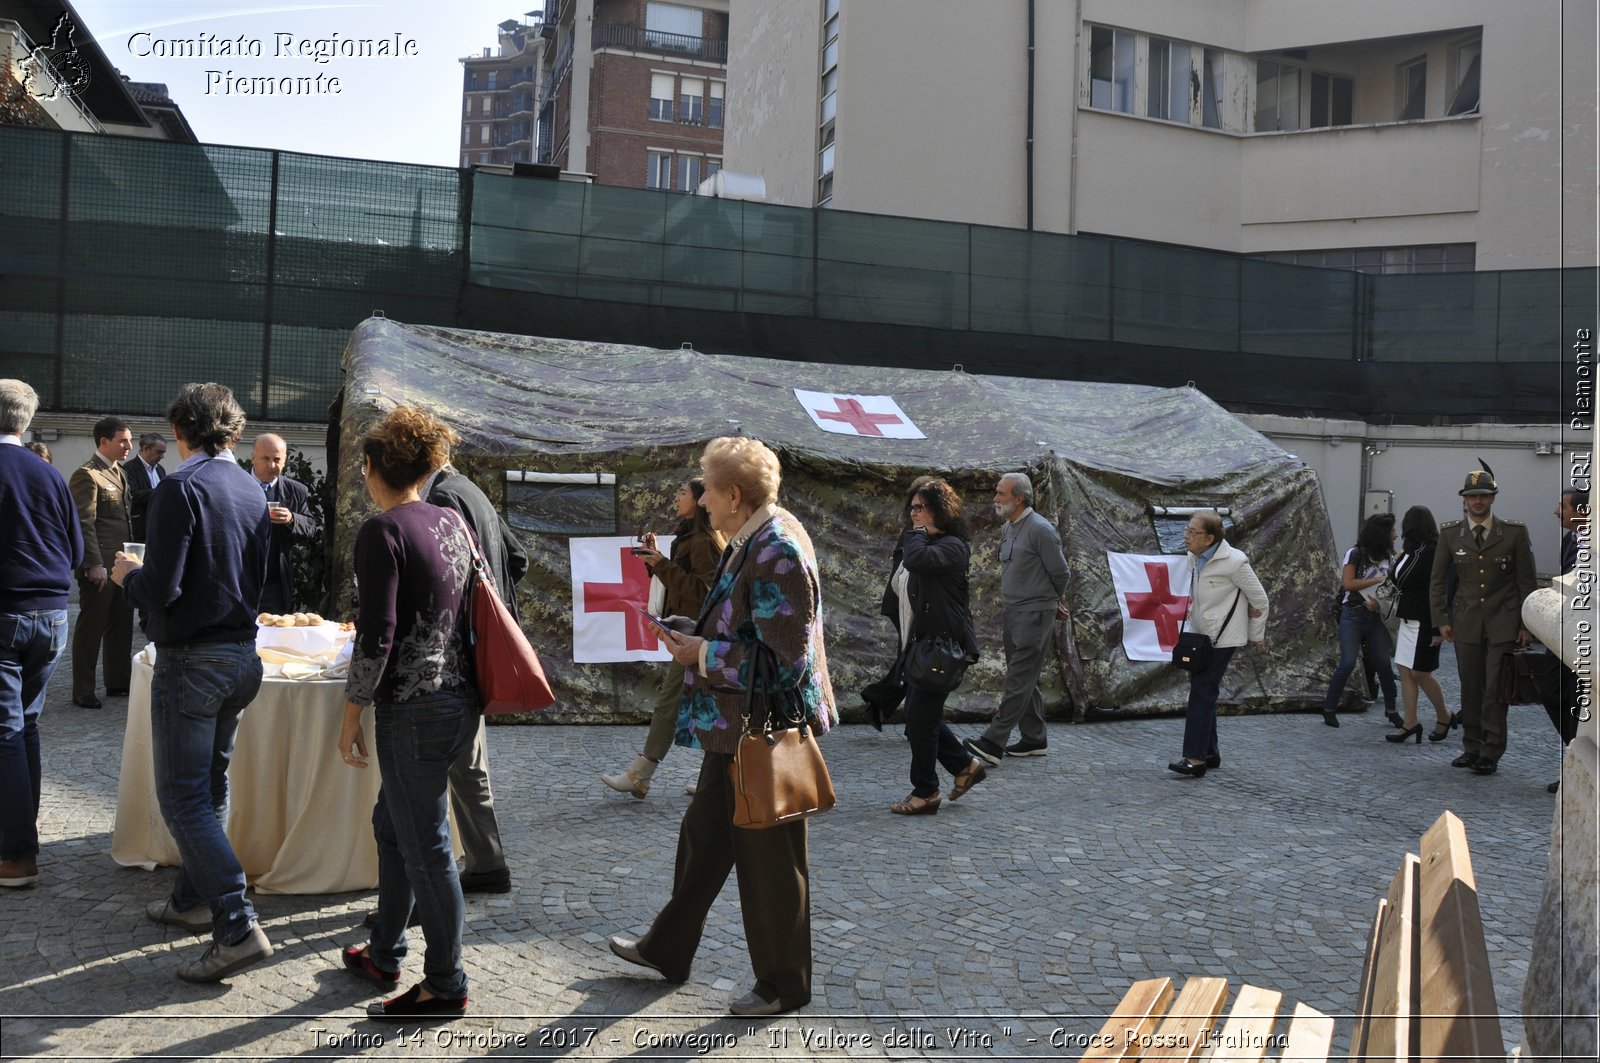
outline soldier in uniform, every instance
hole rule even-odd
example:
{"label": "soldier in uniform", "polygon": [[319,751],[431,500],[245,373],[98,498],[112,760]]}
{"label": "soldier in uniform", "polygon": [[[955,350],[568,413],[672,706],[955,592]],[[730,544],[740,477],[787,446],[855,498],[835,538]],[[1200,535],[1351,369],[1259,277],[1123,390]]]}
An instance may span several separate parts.
{"label": "soldier in uniform", "polygon": [[132,611],[120,587],[109,578],[111,563],[124,542],[133,540],[127,477],[121,465],[131,450],[131,430],[126,421],[114,416],[100,419],[93,428],[97,452],[69,477],[69,487],[78,510],[83,539],[83,561],[79,569],[80,611],[72,642],[73,705],[97,710],[103,705],[95,695],[97,658],[103,654],[105,681],[108,697],[128,694],[131,672]]}
{"label": "soldier in uniform", "polygon": [[[1521,624],[1522,603],[1535,588],[1535,569],[1528,531],[1522,522],[1496,517],[1490,512],[1498,488],[1489,469],[1470,471],[1462,490],[1466,519],[1442,523],[1431,578],[1431,614],[1445,641],[1454,643],[1460,680],[1464,752],[1451,763],[1485,775],[1494,773],[1505,749],[1507,707],[1498,696],[1498,675],[1502,656],[1531,641],[1531,633]],[[1447,598],[1447,578],[1453,566],[1458,583],[1453,601]]]}

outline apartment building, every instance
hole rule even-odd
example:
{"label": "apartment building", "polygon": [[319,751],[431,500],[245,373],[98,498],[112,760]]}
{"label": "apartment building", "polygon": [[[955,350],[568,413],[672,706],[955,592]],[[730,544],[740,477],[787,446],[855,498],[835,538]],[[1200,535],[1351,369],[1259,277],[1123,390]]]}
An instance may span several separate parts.
{"label": "apartment building", "polygon": [[0,0],[0,124],[197,143],[197,138],[164,84],[131,82],[118,71],[75,10],[60,0]]}
{"label": "apartment building", "polygon": [[481,55],[462,58],[463,78],[460,154],[460,166],[504,165],[536,161],[535,113],[536,92],[543,72],[545,34],[553,35],[554,27],[543,22],[543,11],[528,12],[523,21],[507,20],[498,24],[498,46],[483,48]]}
{"label": "apartment building", "polygon": [[542,81],[537,95],[538,161],[555,164],[563,170],[589,173],[597,184],[693,192],[700,182],[721,169],[727,104],[729,0],[671,3],[652,0],[548,0]]}
{"label": "apartment building", "polygon": [[724,155],[729,169],[762,174],[771,201],[1066,233],[1102,234],[1235,252],[1302,264],[1391,272],[1520,269],[1595,264],[1595,6],[1573,0],[1407,0],[1079,0],[994,0],[979,7],[963,0],[741,0],[730,28],[729,127]]}

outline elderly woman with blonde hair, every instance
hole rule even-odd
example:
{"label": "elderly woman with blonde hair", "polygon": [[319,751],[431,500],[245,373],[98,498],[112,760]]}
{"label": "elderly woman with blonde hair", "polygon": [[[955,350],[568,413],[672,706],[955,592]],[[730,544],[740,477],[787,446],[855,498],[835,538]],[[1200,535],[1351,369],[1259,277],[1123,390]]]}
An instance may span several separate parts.
{"label": "elderly woman with blonde hair", "polygon": [[[759,440],[724,436],[709,442],[702,458],[704,492],[700,499],[713,527],[731,540],[697,619],[669,618],[661,633],[675,660],[686,667],[687,680],[678,715],[677,744],[706,751],[696,793],[681,823],[672,895],[642,939],[611,938],[610,949],[624,960],[659,971],[668,981],[686,982],[710,908],[732,869],[737,876],[746,938],[756,982],[752,990],[729,1004],[734,1015],[771,1015],[795,1010],[810,1002],[812,978],[807,827],[804,820],[761,830],[736,828],[729,768],[743,728],[746,694],[758,649],[763,644],[776,657],[780,697],[800,703],[814,733],[825,732],[837,718],[823,643],[820,583],[813,544],[797,519],[776,503],[781,477],[777,456]],[[766,698],[757,696],[748,727],[757,731],[765,724]]]}

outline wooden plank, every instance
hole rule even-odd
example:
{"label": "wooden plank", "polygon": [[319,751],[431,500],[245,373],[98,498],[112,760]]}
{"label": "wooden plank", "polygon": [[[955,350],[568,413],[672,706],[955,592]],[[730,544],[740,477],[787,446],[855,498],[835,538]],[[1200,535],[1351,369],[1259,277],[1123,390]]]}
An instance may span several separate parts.
{"label": "wooden plank", "polygon": [[1417,942],[1417,901],[1419,857],[1407,853],[1392,880],[1385,903],[1387,913],[1379,936],[1371,982],[1372,994],[1364,1013],[1365,1043],[1358,1049],[1353,1041],[1351,1058],[1369,1063],[1404,1063],[1410,1058],[1418,979],[1416,956]]}
{"label": "wooden plank", "polygon": [[1177,1061],[1184,1063],[1200,1059],[1214,1034],[1229,995],[1227,979],[1218,977],[1192,977],[1187,980],[1167,1016],[1150,1040],[1150,1044],[1142,1058],[1146,1061]]}
{"label": "wooden plank", "polygon": [[1458,816],[1446,811],[1421,839],[1419,966],[1421,970],[1419,1006],[1418,1056],[1423,1060],[1452,1059],[1504,1059],[1505,1053],[1465,828]]}
{"label": "wooden plank", "polygon": [[1209,1060],[1213,1063],[1257,1063],[1264,1058],[1268,1048],[1274,1046],[1273,1032],[1282,1001],[1282,992],[1247,985],[1242,986],[1227,1020],[1220,1032],[1211,1040]]}
{"label": "wooden plank", "polygon": [[1171,978],[1162,977],[1134,982],[1080,1059],[1100,1063],[1134,1063],[1142,1058],[1144,1050],[1142,1046],[1156,1028],[1174,995],[1174,987]]}
{"label": "wooden plank", "polygon": [[1302,1003],[1296,1005],[1288,1029],[1284,1048],[1279,1063],[1326,1063],[1330,1052],[1334,1028],[1334,1019]]}
{"label": "wooden plank", "polygon": [[1350,1043],[1350,1059],[1354,1060],[1364,1058],[1367,1044],[1368,1020],[1372,1007],[1380,942],[1383,938],[1385,925],[1389,918],[1389,908],[1387,898],[1380,898],[1373,923],[1354,1010],[1354,1022]]}

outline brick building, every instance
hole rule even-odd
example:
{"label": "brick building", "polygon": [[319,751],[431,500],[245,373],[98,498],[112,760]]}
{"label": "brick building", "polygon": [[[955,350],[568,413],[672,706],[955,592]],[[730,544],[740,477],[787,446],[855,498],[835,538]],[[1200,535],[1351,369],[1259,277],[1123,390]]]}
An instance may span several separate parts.
{"label": "brick building", "polygon": [[697,3],[668,3],[651,0],[549,0],[541,59],[543,72],[537,96],[537,161],[556,164],[563,170],[590,173],[597,184],[690,191],[721,168],[726,99],[728,0],[703,0]]}

